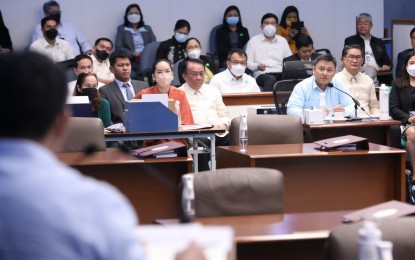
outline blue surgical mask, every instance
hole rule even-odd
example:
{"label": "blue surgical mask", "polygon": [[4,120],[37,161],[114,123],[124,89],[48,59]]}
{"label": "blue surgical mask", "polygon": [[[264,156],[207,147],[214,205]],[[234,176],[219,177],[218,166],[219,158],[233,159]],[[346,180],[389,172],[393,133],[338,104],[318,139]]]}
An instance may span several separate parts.
{"label": "blue surgical mask", "polygon": [[239,17],[228,17],[227,16],[226,21],[228,24],[229,25],[234,25],[238,24],[239,20]]}
{"label": "blue surgical mask", "polygon": [[183,43],[187,40],[188,36],[188,35],[177,32],[175,32],[175,38],[179,43]]}

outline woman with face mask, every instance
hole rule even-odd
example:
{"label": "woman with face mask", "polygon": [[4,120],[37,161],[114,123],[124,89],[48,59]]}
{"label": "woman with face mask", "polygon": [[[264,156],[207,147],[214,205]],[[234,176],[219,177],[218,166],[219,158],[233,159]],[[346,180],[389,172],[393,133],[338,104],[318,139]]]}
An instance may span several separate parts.
{"label": "woman with face mask", "polygon": [[[412,166],[412,173],[415,173],[415,51],[410,51],[405,58],[401,73],[392,83],[389,102],[390,115],[391,115],[393,119],[401,121],[402,139],[406,140],[406,149],[410,157]],[[413,205],[415,202],[415,174],[413,174],[411,185],[411,194],[410,198]]]}
{"label": "woman with face mask", "polygon": [[240,12],[237,6],[232,5],[227,8],[224,13],[222,26],[217,29],[216,34],[216,45],[218,52],[219,63],[219,67],[226,68],[226,64],[227,56],[230,50],[236,48],[243,49],[246,44],[249,40],[249,36],[248,29],[242,26],[242,20]]}
{"label": "woman with face mask", "polygon": [[[208,84],[210,80],[214,75],[218,73],[218,69],[216,65],[212,59],[208,56],[204,55],[201,55],[202,48],[200,42],[197,38],[192,37],[192,38],[187,39],[186,43],[185,44],[185,48],[188,60],[189,59],[199,59],[203,62],[205,66],[205,70],[204,83]],[[179,79],[181,84],[185,83],[185,81],[182,76],[183,70],[183,66],[180,66],[181,62],[177,65],[179,66],[178,72],[179,70]]]}
{"label": "woman with face mask", "polygon": [[107,127],[111,125],[111,116],[109,102],[105,99],[101,98],[98,91],[98,79],[96,75],[92,73],[80,73],[77,79],[76,86],[74,90],[74,96],[88,96],[89,99],[92,106],[92,112],[94,116],[100,118],[103,122],[104,127]]}
{"label": "woman with face mask", "polygon": [[142,12],[138,4],[130,4],[126,9],[124,16],[124,24],[118,26],[115,45],[115,49],[125,51],[129,56],[131,60],[132,67],[131,78],[136,79],[142,79],[144,76],[139,74],[140,68],[140,59],[141,53],[146,45],[151,42],[155,42],[156,38],[150,26],[145,25]]}
{"label": "woman with face mask", "polygon": [[174,34],[171,39],[161,42],[156,55],[156,59],[165,59],[170,60],[171,64],[175,64],[178,61],[186,57],[185,47],[185,43],[187,39],[191,29],[190,24],[188,21],[181,19],[176,22],[174,29]]}
{"label": "woman with face mask", "polygon": [[[168,60],[164,59],[160,59],[154,62],[152,73],[152,77],[154,82],[156,82],[154,86],[142,90],[133,98],[137,99],[141,99],[143,94],[167,94],[169,100],[180,101],[179,106],[181,118],[181,124],[194,124],[194,120],[192,114],[185,92],[182,91],[171,85],[171,83],[173,80],[173,76],[172,65]],[[152,140],[144,142],[143,146],[147,146],[154,145],[169,141],[174,141],[182,143],[186,145],[188,144],[182,139],[178,139],[170,140],[165,139],[161,140]]]}
{"label": "woman with face mask", "polygon": [[292,53],[296,53],[297,49],[295,45],[295,38],[299,33],[303,33],[309,36],[310,36],[306,28],[307,27],[303,27],[299,30],[292,28],[292,24],[296,22],[301,21],[299,15],[299,13],[298,9],[294,6],[287,6],[283,12],[280,24],[279,25],[276,34],[277,34],[287,39],[288,42],[290,46]]}

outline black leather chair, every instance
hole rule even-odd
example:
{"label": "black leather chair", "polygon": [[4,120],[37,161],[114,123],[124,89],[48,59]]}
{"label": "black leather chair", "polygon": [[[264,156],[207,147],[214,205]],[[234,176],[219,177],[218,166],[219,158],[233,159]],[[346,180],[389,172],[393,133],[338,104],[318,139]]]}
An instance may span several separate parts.
{"label": "black leather chair", "polygon": [[277,114],[284,115],[282,114],[287,114],[286,107],[286,105],[288,102],[289,97],[295,86],[296,85],[301,81],[303,80],[300,79],[290,79],[286,80],[282,80],[275,83],[273,87],[273,94],[275,106],[276,106]]}

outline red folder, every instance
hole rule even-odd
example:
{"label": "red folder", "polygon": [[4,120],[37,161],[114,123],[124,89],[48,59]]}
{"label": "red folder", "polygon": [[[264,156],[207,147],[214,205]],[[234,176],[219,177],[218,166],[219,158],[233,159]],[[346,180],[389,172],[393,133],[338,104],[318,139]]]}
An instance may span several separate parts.
{"label": "red folder", "polygon": [[141,158],[157,158],[180,157],[187,157],[187,149],[185,145],[184,144],[173,141],[169,141],[169,142],[162,143],[157,145],[150,146],[139,149],[133,150],[132,152],[134,156]]}

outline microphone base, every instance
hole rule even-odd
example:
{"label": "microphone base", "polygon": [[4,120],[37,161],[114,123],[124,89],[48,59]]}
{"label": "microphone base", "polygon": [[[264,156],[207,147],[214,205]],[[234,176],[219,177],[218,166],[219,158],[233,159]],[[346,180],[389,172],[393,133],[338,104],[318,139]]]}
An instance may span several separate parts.
{"label": "microphone base", "polygon": [[350,117],[345,121],[362,121],[362,118],[358,117]]}

